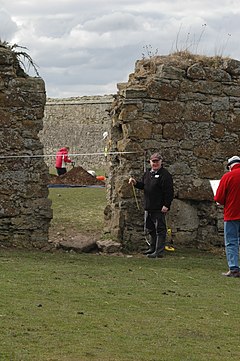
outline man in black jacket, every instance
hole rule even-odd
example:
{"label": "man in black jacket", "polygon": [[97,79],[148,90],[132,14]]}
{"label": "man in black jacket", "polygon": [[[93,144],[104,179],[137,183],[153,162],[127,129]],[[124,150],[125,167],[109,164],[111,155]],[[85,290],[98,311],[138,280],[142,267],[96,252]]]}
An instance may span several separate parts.
{"label": "man in black jacket", "polygon": [[158,153],[153,153],[150,158],[150,163],[151,169],[147,170],[144,174],[141,181],[138,181],[131,177],[128,182],[136,187],[136,188],[144,190],[145,227],[145,230],[148,231],[151,237],[150,248],[145,253],[150,258],[162,257],[164,252],[167,231],[165,215],[169,211],[174,195],[172,175],[162,166],[162,156]]}

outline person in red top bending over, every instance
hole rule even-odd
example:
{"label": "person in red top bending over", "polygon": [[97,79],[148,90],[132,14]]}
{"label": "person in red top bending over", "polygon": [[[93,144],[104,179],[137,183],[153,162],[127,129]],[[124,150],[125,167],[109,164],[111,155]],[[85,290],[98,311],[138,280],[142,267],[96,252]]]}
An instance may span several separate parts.
{"label": "person in red top bending over", "polygon": [[66,167],[66,163],[72,163],[74,166],[74,162],[68,157],[69,147],[63,147],[57,152],[56,157],[56,161],[55,165],[57,172],[58,176],[65,174],[67,171]]}
{"label": "person in red top bending over", "polygon": [[227,165],[229,172],[224,174],[221,179],[214,199],[219,204],[224,206],[224,235],[226,254],[229,270],[227,273],[223,273],[224,276],[231,277],[240,277],[239,264],[239,253],[240,231],[240,156],[234,156],[229,159]]}

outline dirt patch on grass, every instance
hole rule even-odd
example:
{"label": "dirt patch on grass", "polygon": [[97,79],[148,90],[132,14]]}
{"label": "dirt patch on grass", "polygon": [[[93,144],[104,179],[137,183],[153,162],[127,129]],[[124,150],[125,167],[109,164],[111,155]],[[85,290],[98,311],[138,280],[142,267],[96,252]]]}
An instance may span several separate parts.
{"label": "dirt patch on grass", "polygon": [[95,177],[90,174],[84,169],[80,166],[73,168],[65,174],[60,176],[50,174],[49,184],[52,185],[63,185],[84,186],[92,186],[96,185],[101,186],[105,186],[105,185],[104,181],[99,180]]}

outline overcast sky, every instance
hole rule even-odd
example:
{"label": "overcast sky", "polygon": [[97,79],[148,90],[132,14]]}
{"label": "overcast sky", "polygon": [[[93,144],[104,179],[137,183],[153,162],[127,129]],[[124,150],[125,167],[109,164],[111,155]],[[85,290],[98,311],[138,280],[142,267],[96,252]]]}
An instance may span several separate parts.
{"label": "overcast sky", "polygon": [[45,80],[47,96],[57,98],[76,96],[113,94],[117,92],[116,83],[128,81],[129,74],[133,72],[136,60],[155,54],[160,55],[165,55],[178,50],[183,50],[187,48],[192,52],[208,55],[221,55],[240,60],[240,0],[154,0],[150,1],[136,0],[0,0],[0,38],[12,44],[16,43],[21,46],[27,47],[27,52],[38,66],[39,75]]}

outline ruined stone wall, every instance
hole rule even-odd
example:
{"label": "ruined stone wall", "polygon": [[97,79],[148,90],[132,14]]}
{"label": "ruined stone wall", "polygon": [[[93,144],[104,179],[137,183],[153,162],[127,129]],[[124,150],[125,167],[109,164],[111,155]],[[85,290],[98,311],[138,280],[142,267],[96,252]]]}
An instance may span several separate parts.
{"label": "ruined stone wall", "polygon": [[48,191],[47,187],[48,171],[43,159],[43,147],[38,138],[38,133],[43,127],[42,121],[45,102],[45,85],[41,78],[28,77],[20,67],[14,54],[8,49],[0,48],[0,144],[1,148],[0,167],[0,244],[4,246],[35,247],[41,248],[47,246],[49,225],[52,215],[51,204],[48,198]]}
{"label": "ruined stone wall", "polygon": [[[224,172],[227,158],[240,153],[240,61],[218,58],[211,58],[181,54],[173,56],[159,56],[135,62],[135,72],[130,75],[127,83],[118,84],[118,93],[112,108],[112,151],[133,153],[111,156],[110,161],[110,170],[108,188],[108,204],[105,210],[105,234],[121,242],[125,248],[139,248],[144,244],[143,229],[143,209],[138,210],[132,188],[127,184],[130,174],[139,179],[148,163],[151,152],[160,151],[164,159],[163,165],[173,174],[175,190],[175,198],[167,218],[168,225],[172,228],[173,238],[176,244],[186,244],[201,247],[223,244],[223,231],[222,208],[218,209],[213,200],[209,179],[220,179]],[[138,201],[142,205],[142,192],[136,189]]]}
{"label": "ruined stone wall", "polygon": [[[89,96],[61,99],[48,99],[45,108],[44,125],[43,129],[40,133],[40,138],[44,146],[44,154],[55,155],[58,149],[64,146],[69,146],[71,154],[81,154],[72,158],[76,161],[76,165],[80,165],[86,169],[98,169],[105,166],[105,159],[104,155],[99,155],[96,153],[103,153],[107,140],[102,138],[105,131],[110,132],[111,120],[109,113],[110,108],[114,98],[110,95],[103,96]],[[54,167],[55,157],[45,157],[46,162],[50,167]],[[95,153],[97,154],[84,156],[82,154],[91,154]]]}

